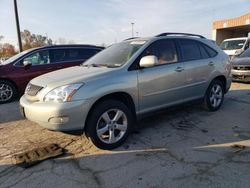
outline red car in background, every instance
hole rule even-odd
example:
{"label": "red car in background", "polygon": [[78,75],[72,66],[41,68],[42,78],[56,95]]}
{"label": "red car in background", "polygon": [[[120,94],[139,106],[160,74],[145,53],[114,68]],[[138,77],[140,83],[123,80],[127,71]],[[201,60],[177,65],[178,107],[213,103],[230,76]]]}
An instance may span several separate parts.
{"label": "red car in background", "polygon": [[68,67],[72,66],[76,66],[82,64],[83,62],[102,50],[105,48],[97,46],[91,45],[52,45],[39,48],[31,49],[22,52],[16,55],[1,63],[0,64],[0,104],[9,102],[14,100],[24,92],[25,88],[29,81],[35,77],[49,72]]}

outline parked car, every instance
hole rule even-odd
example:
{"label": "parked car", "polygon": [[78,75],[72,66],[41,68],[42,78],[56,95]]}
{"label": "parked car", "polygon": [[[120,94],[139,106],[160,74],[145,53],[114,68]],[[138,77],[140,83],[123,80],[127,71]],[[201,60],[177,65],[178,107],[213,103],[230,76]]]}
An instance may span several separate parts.
{"label": "parked car", "polygon": [[217,111],[223,103],[224,95],[229,89],[231,84],[231,64],[228,57],[216,44],[200,35],[167,33],[163,33],[155,37],[149,38],[139,38],[128,40],[115,44],[104,50],[88,60],[85,64],[79,67],[73,67],[46,74],[31,80],[26,89],[25,93],[20,100],[21,111],[24,116],[30,120],[35,122],[48,129],[59,131],[84,130],[96,146],[103,149],[112,149],[119,146],[126,140],[135,120],[147,114],[167,107],[197,100],[202,100],[205,107],[211,111]]}
{"label": "parked car", "polygon": [[68,67],[73,66],[79,65],[89,58],[103,49],[103,47],[101,47],[90,45],[52,45],[48,46],[39,48],[31,49],[24,51],[16,55],[1,63],[0,64],[0,104],[12,101],[22,94],[23,94],[26,86],[31,79],[43,74],[56,70]]}
{"label": "parked car", "polygon": [[242,37],[238,38],[231,38],[223,40],[223,41],[220,45],[221,49],[230,56],[230,58],[241,53],[245,50],[249,48],[250,40],[250,38],[246,37]]}
{"label": "parked car", "polygon": [[232,61],[232,75],[233,81],[248,82],[250,82],[250,48],[247,49],[247,50],[242,53],[238,56],[235,57]]}

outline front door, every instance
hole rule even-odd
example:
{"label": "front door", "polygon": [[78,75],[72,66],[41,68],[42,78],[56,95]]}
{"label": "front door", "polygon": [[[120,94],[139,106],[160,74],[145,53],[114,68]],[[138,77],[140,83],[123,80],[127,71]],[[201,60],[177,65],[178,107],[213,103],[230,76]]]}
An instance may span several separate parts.
{"label": "front door", "polygon": [[[49,50],[42,50],[32,53],[21,60],[15,68],[15,70],[18,80],[20,87],[24,89],[30,80],[38,76],[48,72],[51,71],[49,67],[50,63],[51,63],[50,59],[50,55]],[[25,63],[23,62],[28,62],[29,64],[25,66],[24,65]]]}
{"label": "front door", "polygon": [[155,55],[158,59],[158,64],[152,67],[139,69],[138,72],[138,80],[139,98],[139,102],[140,114],[148,111],[157,109],[175,104],[182,102],[182,101],[185,96],[185,89],[184,91],[185,83],[185,68],[183,63],[179,62],[177,52],[175,41],[170,39],[166,39],[164,40],[160,40],[153,43],[144,51],[142,57],[148,55]]}

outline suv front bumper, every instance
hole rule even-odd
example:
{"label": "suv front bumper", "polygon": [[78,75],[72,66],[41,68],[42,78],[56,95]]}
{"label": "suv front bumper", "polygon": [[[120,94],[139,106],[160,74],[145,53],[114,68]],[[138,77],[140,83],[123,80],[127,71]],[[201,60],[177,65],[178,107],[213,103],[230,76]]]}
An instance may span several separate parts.
{"label": "suv front bumper", "polygon": [[248,82],[250,82],[250,70],[238,70],[232,69],[231,74],[232,72],[232,75],[233,81]]}
{"label": "suv front bumper", "polygon": [[20,98],[20,109],[22,114],[28,119],[39,124],[39,125],[50,130],[62,131],[83,130],[88,113],[90,108],[90,104],[88,100],[84,100],[68,102],[61,103],[49,102],[43,102],[35,101],[37,102],[26,100],[25,95]]}

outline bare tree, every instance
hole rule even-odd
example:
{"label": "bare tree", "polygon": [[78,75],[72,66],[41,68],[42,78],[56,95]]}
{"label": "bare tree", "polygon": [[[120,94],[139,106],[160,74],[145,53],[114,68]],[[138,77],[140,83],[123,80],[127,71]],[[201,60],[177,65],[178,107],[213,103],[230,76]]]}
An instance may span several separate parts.
{"label": "bare tree", "polygon": [[65,38],[60,37],[60,38],[57,39],[55,43],[58,44],[66,44],[67,42]]}
{"label": "bare tree", "polygon": [[25,31],[21,32],[22,41],[23,45],[23,49],[25,50],[30,48],[39,47],[47,45],[51,45],[53,43],[52,39],[51,39],[46,36],[45,36],[38,34],[33,34],[28,30],[23,30]]}

